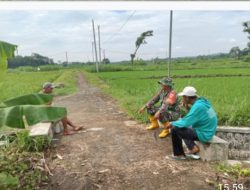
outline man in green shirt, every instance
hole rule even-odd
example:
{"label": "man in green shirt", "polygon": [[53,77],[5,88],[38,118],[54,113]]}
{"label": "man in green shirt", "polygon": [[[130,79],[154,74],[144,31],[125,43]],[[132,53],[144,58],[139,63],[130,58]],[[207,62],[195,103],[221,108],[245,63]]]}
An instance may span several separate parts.
{"label": "man in green shirt", "polygon": [[[159,127],[158,121],[160,121],[164,126],[168,124],[168,122],[177,120],[181,115],[181,111],[180,108],[177,94],[173,86],[174,85],[171,78],[164,77],[159,81],[158,82],[161,86],[161,90],[148,102],[141,108],[139,112],[142,113],[146,108],[149,115],[149,119],[151,123],[147,128],[149,130],[155,129]],[[160,139],[165,137],[170,133],[169,129],[163,129],[161,133],[159,135]],[[156,104],[159,103],[159,105]]]}

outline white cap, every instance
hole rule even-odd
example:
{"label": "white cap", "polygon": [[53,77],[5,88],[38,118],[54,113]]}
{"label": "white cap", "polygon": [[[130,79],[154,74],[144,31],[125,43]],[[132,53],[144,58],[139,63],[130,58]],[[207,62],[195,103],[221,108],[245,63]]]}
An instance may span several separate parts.
{"label": "white cap", "polygon": [[198,96],[196,93],[197,91],[194,87],[190,86],[188,86],[184,88],[183,91],[178,94],[180,96],[190,96],[188,97]]}

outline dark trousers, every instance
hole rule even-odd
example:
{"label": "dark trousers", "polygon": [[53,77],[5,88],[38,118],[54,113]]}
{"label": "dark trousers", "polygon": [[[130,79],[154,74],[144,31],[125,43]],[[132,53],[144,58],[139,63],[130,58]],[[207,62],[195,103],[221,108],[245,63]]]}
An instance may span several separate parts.
{"label": "dark trousers", "polygon": [[184,152],[182,144],[182,139],[183,139],[189,150],[193,149],[193,148],[196,144],[195,145],[194,141],[198,141],[198,138],[196,133],[194,129],[190,127],[188,128],[180,128],[174,127],[171,129],[172,143],[173,149],[173,153],[175,156],[184,155]]}

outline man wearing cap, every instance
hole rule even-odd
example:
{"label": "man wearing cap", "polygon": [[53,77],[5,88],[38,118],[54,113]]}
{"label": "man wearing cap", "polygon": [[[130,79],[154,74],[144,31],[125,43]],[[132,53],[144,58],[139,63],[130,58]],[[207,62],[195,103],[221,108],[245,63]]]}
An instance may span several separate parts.
{"label": "man wearing cap", "polygon": [[[211,140],[214,135],[216,131],[217,125],[217,118],[216,114],[209,101],[202,97],[198,97],[196,89],[193,87],[189,86],[184,88],[182,92],[178,94],[178,95],[183,97],[183,101],[185,105],[191,104],[192,106],[187,115],[181,119],[177,121],[170,122],[166,129],[171,129],[172,138],[173,152],[173,158],[178,160],[185,159],[185,156],[191,155],[199,152],[199,147],[193,141],[200,141],[206,143]],[[183,148],[182,143],[182,139],[184,140],[189,150],[189,152],[185,154]]]}
{"label": "man wearing cap", "polygon": [[[68,130],[68,125],[72,127],[74,131],[78,131],[82,129],[83,128],[82,126],[78,126],[72,123],[67,117],[66,115],[63,119],[62,117],[62,121],[61,119],[64,129],[64,135],[70,135],[73,133]],[[47,82],[43,84],[43,93],[47,94],[51,94],[53,91],[53,89],[57,86],[52,83],[48,82]],[[52,102],[51,102],[47,105],[52,105]]]}
{"label": "man wearing cap", "polygon": [[[155,129],[159,127],[158,119],[164,126],[168,124],[169,121],[173,121],[178,119],[180,116],[180,110],[177,93],[174,91],[173,86],[172,79],[170,78],[165,77],[158,81],[158,82],[162,87],[160,91],[145,105],[141,108],[139,112],[142,113],[146,108],[149,115],[149,119],[151,123],[147,128],[149,130]],[[170,129],[163,129],[161,133],[159,135],[160,139],[165,137],[170,133]],[[160,102],[160,106],[154,106],[159,102]]]}

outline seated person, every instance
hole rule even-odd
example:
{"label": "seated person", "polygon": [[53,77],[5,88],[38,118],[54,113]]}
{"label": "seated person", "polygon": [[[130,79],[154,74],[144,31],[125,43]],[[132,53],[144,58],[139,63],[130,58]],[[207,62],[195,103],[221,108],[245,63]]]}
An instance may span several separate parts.
{"label": "seated person", "polygon": [[[147,129],[149,130],[154,129],[159,127],[158,121],[156,120],[159,120],[164,126],[168,124],[168,122],[177,120],[180,116],[180,108],[176,91],[173,88],[172,78],[163,77],[160,81],[157,82],[161,85],[162,89],[145,105],[141,108],[139,112],[142,113],[147,107],[147,112],[149,115],[149,119],[151,123],[151,124]],[[159,136],[160,138],[164,138],[165,137],[170,133],[169,129],[163,129]],[[156,106],[157,103],[160,102],[160,106]]]}
{"label": "seated person", "polygon": [[[69,120],[67,116],[66,115],[63,119],[62,117],[62,121],[61,119],[64,129],[64,133],[62,134],[67,135],[69,135],[74,134],[72,132],[68,130],[68,125],[72,127],[74,131],[78,131],[82,129],[83,127],[84,126],[79,126],[74,124]],[[50,94],[52,93],[55,86],[51,83],[49,82],[45,82],[47,83],[44,83],[42,92],[46,94]],[[50,102],[49,105],[52,105],[52,102]]]}
{"label": "seated person", "polygon": [[216,131],[217,125],[217,118],[216,114],[209,101],[202,97],[198,97],[196,93],[196,88],[188,86],[184,88],[183,92],[178,95],[183,97],[183,103],[187,105],[191,104],[192,106],[186,116],[176,121],[170,122],[166,129],[171,129],[172,138],[173,154],[172,158],[179,160],[185,159],[185,155],[182,144],[182,139],[184,140],[189,150],[188,154],[194,154],[199,152],[199,148],[194,141],[201,141],[202,143],[206,143],[211,140],[214,135]]}

